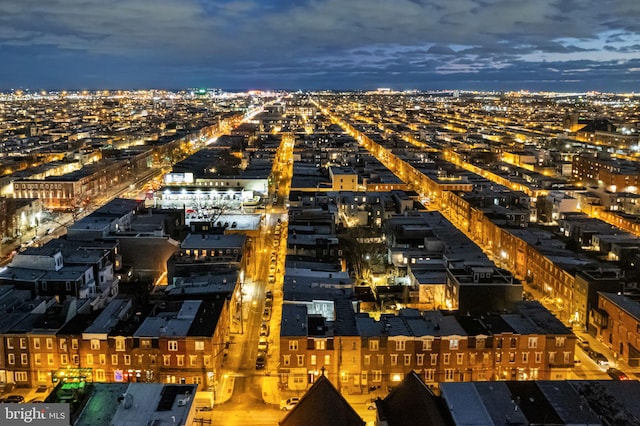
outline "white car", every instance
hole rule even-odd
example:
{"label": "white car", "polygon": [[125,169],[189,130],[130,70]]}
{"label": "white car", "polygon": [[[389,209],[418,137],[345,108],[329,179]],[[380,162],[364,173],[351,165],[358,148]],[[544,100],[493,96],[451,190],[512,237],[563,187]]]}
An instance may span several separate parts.
{"label": "white car", "polygon": [[298,403],[300,399],[300,398],[296,397],[292,397],[285,400],[281,401],[280,405],[280,409],[284,411],[288,411],[293,409]]}

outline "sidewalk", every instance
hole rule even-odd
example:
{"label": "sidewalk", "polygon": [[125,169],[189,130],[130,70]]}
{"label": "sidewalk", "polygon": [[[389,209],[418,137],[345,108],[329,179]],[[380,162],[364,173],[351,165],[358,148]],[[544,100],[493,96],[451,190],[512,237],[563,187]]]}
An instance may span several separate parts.
{"label": "sidewalk", "polygon": [[231,397],[233,393],[235,382],[235,376],[232,374],[224,373],[221,380],[214,393],[214,405],[222,404],[228,401]]}

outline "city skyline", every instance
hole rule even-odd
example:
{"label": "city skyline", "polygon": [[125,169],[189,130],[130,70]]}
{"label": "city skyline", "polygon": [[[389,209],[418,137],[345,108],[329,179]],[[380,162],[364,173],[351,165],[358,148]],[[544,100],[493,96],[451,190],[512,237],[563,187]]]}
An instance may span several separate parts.
{"label": "city skyline", "polygon": [[606,2],[504,1],[449,1],[445,3],[405,0],[396,2],[353,0],[346,2],[323,0],[310,2],[194,1],[162,0],[150,4],[144,1],[55,0],[42,4],[34,0],[10,1],[0,4],[0,52],[4,65],[0,73],[1,89],[120,89],[215,87],[231,90],[268,89],[372,89],[383,86],[398,90],[417,89],[596,91],[626,92],[635,90],[640,72],[640,24],[640,4],[629,0]]}

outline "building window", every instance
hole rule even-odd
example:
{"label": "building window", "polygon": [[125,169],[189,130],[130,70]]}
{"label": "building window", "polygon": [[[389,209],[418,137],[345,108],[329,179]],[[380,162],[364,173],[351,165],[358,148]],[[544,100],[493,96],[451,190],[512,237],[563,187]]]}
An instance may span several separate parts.
{"label": "building window", "polygon": [[331,363],[331,356],[329,355],[324,355],[324,365],[330,365]]}
{"label": "building window", "polygon": [[369,350],[372,351],[378,351],[379,349],[379,340],[369,340]]}
{"label": "building window", "polygon": [[20,349],[27,349],[27,339],[25,338],[20,338]]}
{"label": "building window", "polygon": [[51,338],[47,338],[46,341],[46,348],[49,349],[53,349],[53,339]]}
{"label": "building window", "polygon": [[6,340],[6,345],[7,349],[14,349],[13,340],[13,338],[9,337]]}
{"label": "building window", "polygon": [[106,365],[106,354],[99,354],[99,364],[102,365]]}
{"label": "building window", "polygon": [[91,339],[91,349],[94,350],[100,350],[100,341],[97,339]]}
{"label": "building window", "polygon": [[437,365],[437,362],[438,354],[431,354],[430,357],[430,364],[433,365]]}
{"label": "building window", "polygon": [[464,360],[464,355],[463,353],[460,353],[456,354],[456,361],[458,365],[462,365]]}
{"label": "building window", "polygon": [[391,354],[390,357],[390,364],[393,365],[397,365],[397,361],[398,355],[396,354]]}
{"label": "building window", "polygon": [[[290,364],[291,355],[284,355],[283,358],[283,365],[285,366],[289,366]],[[312,355],[312,359],[313,361],[313,357]]]}
{"label": "building window", "polygon": [[80,361],[80,355],[78,354],[73,354],[72,357],[72,364],[75,365],[79,365]]}
{"label": "building window", "polygon": [[40,365],[41,363],[41,355],[40,353],[36,353],[35,355],[34,353],[34,364],[36,365]]}
{"label": "building window", "polygon": [[111,355],[111,364],[115,366],[118,364],[118,355]]}
{"label": "building window", "polygon": [[14,377],[17,383],[18,382],[26,382],[28,378],[27,374],[26,372],[22,372],[18,371],[14,373]]}
{"label": "building window", "polygon": [[455,374],[455,370],[453,369],[445,369],[445,382],[450,382],[454,381]]}
{"label": "building window", "polygon": [[177,358],[177,365],[180,366],[184,366],[184,355],[178,355]]}
{"label": "building window", "polygon": [[571,352],[565,351],[563,353],[564,364],[569,364],[571,361]]}
{"label": "building window", "polygon": [[424,354],[417,354],[416,357],[416,364],[420,366],[422,366],[424,362]]}
{"label": "building window", "polygon": [[537,348],[538,340],[538,338],[536,337],[529,337],[528,340],[528,348]]}
{"label": "building window", "polygon": [[204,349],[204,341],[196,341],[195,344],[195,350],[199,351],[203,351]]}
{"label": "building window", "polygon": [[537,368],[531,368],[530,370],[531,380],[537,380],[538,378],[539,373],[539,369]]}
{"label": "building window", "polygon": [[93,354],[87,354],[86,357],[86,361],[87,365],[92,365],[93,363]]}
{"label": "building window", "polygon": [[115,347],[116,351],[125,351],[125,340],[122,338],[116,338],[115,343]]}
{"label": "building window", "polygon": [[169,341],[168,344],[168,350],[171,351],[177,351],[178,349],[178,342],[176,341]]}
{"label": "building window", "polygon": [[292,351],[297,351],[298,349],[298,341],[296,340],[290,340],[289,343],[289,350]]}
{"label": "building window", "polygon": [[411,361],[411,354],[404,354],[404,365],[406,366],[410,365]]}
{"label": "building window", "polygon": [[485,344],[486,340],[485,338],[477,338],[476,341],[476,348],[479,349],[483,349],[485,348]]}
{"label": "building window", "polygon": [[124,360],[124,364],[126,365],[130,365],[131,361],[131,359],[130,355],[126,354],[124,355],[123,356]]}
{"label": "building window", "polygon": [[549,352],[549,363],[553,363],[555,362],[555,358],[556,352]]}
{"label": "building window", "polygon": [[102,382],[106,381],[106,379],[105,370],[101,369],[96,369],[96,375],[95,377],[96,381]]}
{"label": "building window", "polygon": [[405,349],[405,342],[404,340],[400,340],[395,342],[396,344],[396,351],[404,351]]}
{"label": "building window", "polygon": [[77,350],[78,348],[78,339],[72,339],[72,349]]}
{"label": "building window", "polygon": [[206,366],[210,366],[211,362],[211,356],[209,355],[205,355],[204,358],[204,365]]}
{"label": "building window", "polygon": [[66,339],[62,338],[59,342],[59,349],[65,351],[67,350],[66,341]]}
{"label": "building window", "polygon": [[509,363],[515,363],[516,355],[516,353],[514,352],[509,352]]}
{"label": "building window", "polygon": [[510,348],[517,348],[517,338],[513,337],[511,338],[510,339]]}
{"label": "building window", "polygon": [[28,355],[24,353],[22,354],[21,355],[21,364],[25,365],[28,364]]}
{"label": "building window", "polygon": [[459,347],[459,339],[450,339],[449,342],[449,349],[452,350],[457,350]]}
{"label": "building window", "polygon": [[298,366],[304,366],[304,355],[297,355],[297,362]]}
{"label": "building window", "polygon": [[40,344],[40,338],[34,338],[33,341],[33,345],[34,349],[40,349],[41,345]]}
{"label": "building window", "polygon": [[425,372],[425,381],[428,382],[433,382],[435,377],[435,369],[426,369]]}
{"label": "building window", "polygon": [[196,355],[189,355],[190,366],[194,366],[196,365],[197,357]]}
{"label": "building window", "polygon": [[11,353],[9,353],[7,357],[8,359],[8,364],[13,365],[15,364],[15,354]]}
{"label": "building window", "polygon": [[326,348],[326,340],[324,339],[316,339],[315,342],[315,349],[318,350],[325,350]]}
{"label": "building window", "polygon": [[423,343],[422,348],[424,351],[431,350],[432,348],[432,340],[423,340]]}
{"label": "building window", "polygon": [[380,370],[374,370],[372,371],[371,380],[373,382],[381,382],[382,380],[382,371]]}
{"label": "building window", "polygon": [[565,342],[566,338],[564,337],[556,337],[555,339],[555,343],[556,347],[563,347],[565,346]]}
{"label": "building window", "polygon": [[371,361],[371,356],[369,355],[365,355],[364,358],[364,365],[369,366]]}
{"label": "building window", "polygon": [[311,355],[310,356],[310,365],[315,366],[317,363],[317,355],[313,354]]}
{"label": "building window", "polygon": [[448,365],[450,362],[450,354],[448,353],[444,353],[443,356],[443,363],[444,365]]}
{"label": "building window", "polygon": [[47,359],[48,365],[53,365],[54,363],[54,355],[52,353],[48,353],[47,355]]}
{"label": "building window", "polygon": [[522,362],[526,364],[527,362],[528,364],[529,357],[529,353],[527,352],[523,352],[522,355]]}
{"label": "building window", "polygon": [[535,352],[535,363],[539,363],[538,364],[542,362],[542,352]]}
{"label": "building window", "polygon": [[171,355],[163,355],[163,365],[166,366],[170,366]]}
{"label": "building window", "polygon": [[377,360],[378,366],[380,366],[384,365],[384,355],[377,355]]}

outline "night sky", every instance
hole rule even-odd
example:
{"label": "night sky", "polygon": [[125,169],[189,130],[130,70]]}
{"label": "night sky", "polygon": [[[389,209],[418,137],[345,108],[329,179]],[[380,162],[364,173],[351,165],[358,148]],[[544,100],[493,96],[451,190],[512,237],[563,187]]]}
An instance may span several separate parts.
{"label": "night sky", "polygon": [[261,89],[374,89],[382,86],[397,89],[431,89],[601,91],[638,91],[640,87],[640,0],[186,0],[0,0],[0,90],[23,88],[40,89],[123,89],[208,87],[232,90]]}

